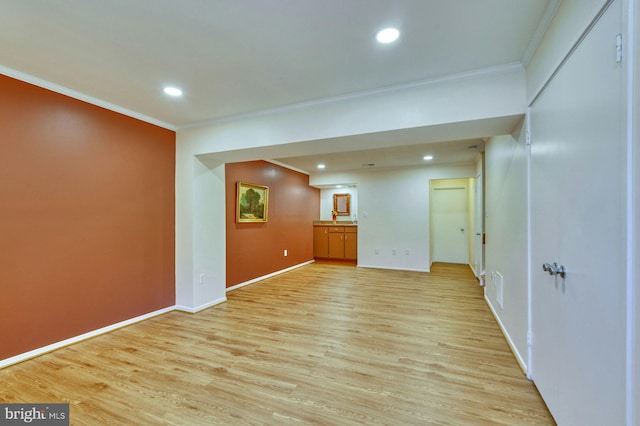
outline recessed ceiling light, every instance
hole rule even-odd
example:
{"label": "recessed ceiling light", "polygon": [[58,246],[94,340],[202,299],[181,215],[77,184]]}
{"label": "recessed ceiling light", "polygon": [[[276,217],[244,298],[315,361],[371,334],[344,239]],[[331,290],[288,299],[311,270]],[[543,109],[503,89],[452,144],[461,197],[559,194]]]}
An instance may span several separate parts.
{"label": "recessed ceiling light", "polygon": [[317,167],[319,169],[324,169],[326,166],[323,164],[318,164]]}
{"label": "recessed ceiling light", "polygon": [[391,43],[397,40],[400,34],[396,28],[386,28],[379,31],[376,35],[376,40],[380,43],[386,44]]}
{"label": "recessed ceiling light", "polygon": [[164,93],[170,96],[178,97],[183,95],[183,91],[175,87],[165,87],[164,89]]}
{"label": "recessed ceiling light", "polygon": [[344,186],[340,185],[336,185],[336,188],[341,188]]}
{"label": "recessed ceiling light", "polygon": [[429,155],[425,156],[422,158],[425,160],[432,160],[433,158],[433,156]]}

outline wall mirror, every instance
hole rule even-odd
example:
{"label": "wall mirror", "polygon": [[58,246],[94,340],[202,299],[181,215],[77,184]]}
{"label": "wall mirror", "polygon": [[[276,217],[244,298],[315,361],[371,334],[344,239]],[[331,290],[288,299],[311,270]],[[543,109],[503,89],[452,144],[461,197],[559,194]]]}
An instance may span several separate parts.
{"label": "wall mirror", "polygon": [[334,194],[333,199],[334,211],[336,211],[338,216],[350,216],[350,194]]}

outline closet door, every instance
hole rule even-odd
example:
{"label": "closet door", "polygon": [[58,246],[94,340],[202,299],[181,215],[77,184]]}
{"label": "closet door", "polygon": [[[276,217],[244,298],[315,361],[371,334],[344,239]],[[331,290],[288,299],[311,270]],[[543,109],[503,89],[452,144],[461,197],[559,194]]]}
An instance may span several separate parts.
{"label": "closet door", "polygon": [[531,108],[530,117],[531,152],[531,310],[532,349],[531,372],[534,381],[558,425],[625,425],[625,273],[624,228],[625,202],[624,191],[625,149],[622,134],[622,96],[621,64],[616,62],[615,46],[616,35],[621,32],[621,0],[612,4],[569,58]]}

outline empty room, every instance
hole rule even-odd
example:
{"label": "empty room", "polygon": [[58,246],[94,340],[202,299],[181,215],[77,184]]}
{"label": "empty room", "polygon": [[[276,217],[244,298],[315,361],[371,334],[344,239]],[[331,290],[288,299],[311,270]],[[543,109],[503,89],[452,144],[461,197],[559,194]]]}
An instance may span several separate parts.
{"label": "empty room", "polygon": [[639,247],[640,117],[639,44],[640,6],[636,0],[357,0],[185,1],[7,0],[0,2],[0,318],[0,424],[247,425],[277,424],[368,425],[640,425]]}

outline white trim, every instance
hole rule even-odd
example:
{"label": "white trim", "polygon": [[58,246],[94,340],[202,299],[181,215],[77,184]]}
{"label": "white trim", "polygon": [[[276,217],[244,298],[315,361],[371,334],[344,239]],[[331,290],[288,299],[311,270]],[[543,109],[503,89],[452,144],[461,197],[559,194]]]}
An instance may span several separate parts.
{"label": "white trim", "polygon": [[527,366],[525,362],[517,349],[510,336],[496,312],[491,304],[490,300],[487,296],[485,290],[485,294],[484,298],[488,306],[501,330],[515,358],[524,374],[528,376],[527,370]]}
{"label": "white trim", "polygon": [[11,357],[0,361],[0,369],[28,360],[52,351],[104,334],[151,318],[160,315],[173,311],[175,307],[171,306],[120,322],[95,330],[61,341],[27,352]]}
{"label": "white trim", "polygon": [[549,2],[542,17],[539,22],[535,32],[528,45],[521,62],[526,67],[536,51],[554,17],[558,10],[562,0],[553,0]]}
{"label": "white trim", "polygon": [[226,297],[221,298],[217,299],[194,308],[178,305],[175,306],[175,310],[184,312],[194,314],[211,307],[228,301]]}
{"label": "white trim", "polygon": [[[526,203],[527,253],[527,336],[533,336],[533,316],[532,311],[533,307],[532,296],[533,291],[532,282],[532,254],[531,209],[531,146],[532,142],[530,117],[532,108],[528,107],[525,117],[525,130],[528,141],[525,146],[526,152]],[[528,339],[527,346],[527,358],[529,365],[527,372],[527,378],[533,381],[533,345]]]}
{"label": "white trim", "polygon": [[311,261],[304,262],[300,264],[289,267],[285,269],[281,270],[259,277],[233,286],[226,289],[226,292],[228,292],[266,279],[298,268],[315,262],[315,260],[309,260]]}
{"label": "white trim", "polygon": [[636,358],[640,355],[635,353],[637,333],[635,319],[638,315],[636,306],[634,285],[635,279],[635,240],[636,236],[635,223],[636,217],[635,194],[637,190],[634,180],[634,166],[639,167],[635,163],[634,140],[638,129],[635,128],[635,111],[634,96],[636,96],[635,79],[636,54],[635,39],[637,35],[635,4],[634,0],[628,0],[626,17],[627,21],[626,33],[623,48],[623,61],[626,61],[626,125],[625,131],[627,151],[626,178],[626,236],[626,252],[627,256],[626,265],[626,380],[625,388],[626,392],[626,419],[627,425],[637,424],[639,413],[634,403],[638,389],[636,388],[637,372]]}
{"label": "white trim", "polygon": [[277,165],[284,168],[289,169],[296,172],[307,175],[310,175],[310,172],[300,169],[284,163],[278,161],[274,159],[265,159],[267,160],[262,160],[276,165]]}
{"label": "white trim", "polygon": [[0,65],[0,74],[58,93],[90,104],[94,105],[137,119],[169,130],[176,131],[176,126],[116,105],[62,86],[24,73],[4,66]]}
{"label": "white trim", "polygon": [[388,267],[389,266],[367,265],[358,264],[357,266],[361,268],[379,269],[388,270],[404,271],[415,272],[421,272],[426,273],[430,272],[430,269],[410,268]]}
{"label": "white trim", "polygon": [[475,277],[479,279],[479,276],[474,267],[471,263],[469,263],[467,264],[472,271]]}

